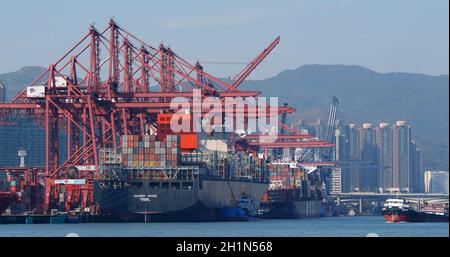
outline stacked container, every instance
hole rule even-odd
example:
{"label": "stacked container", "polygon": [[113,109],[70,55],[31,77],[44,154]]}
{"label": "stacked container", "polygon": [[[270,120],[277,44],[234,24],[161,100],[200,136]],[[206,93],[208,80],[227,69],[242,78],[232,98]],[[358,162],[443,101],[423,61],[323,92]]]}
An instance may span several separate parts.
{"label": "stacked container", "polygon": [[165,141],[167,136],[174,135],[179,135],[179,147],[181,150],[190,151],[197,149],[197,134],[193,132],[191,115],[187,114],[176,114],[175,120],[183,119],[184,120],[188,120],[190,125],[189,131],[185,131],[178,133],[173,132],[171,128],[172,116],[175,114],[167,113],[160,113],[157,117],[157,122],[158,140]]}
{"label": "stacked container", "polygon": [[299,168],[291,168],[289,163],[272,163],[268,166],[269,170],[269,179],[272,185],[272,187],[277,188],[290,189],[299,188],[302,186],[301,181],[305,179],[303,170]]}
{"label": "stacked container", "polygon": [[108,165],[121,164],[122,162],[122,155],[118,153],[111,148],[102,148],[104,149],[100,149],[100,156],[99,154],[100,160],[100,164],[103,165]]}
{"label": "stacked container", "polygon": [[167,135],[164,141],[158,141],[155,135],[145,135],[142,141],[138,135],[124,135],[121,142],[122,148],[122,165],[126,167],[133,168],[160,167],[177,167],[179,148],[179,137],[176,135]]}

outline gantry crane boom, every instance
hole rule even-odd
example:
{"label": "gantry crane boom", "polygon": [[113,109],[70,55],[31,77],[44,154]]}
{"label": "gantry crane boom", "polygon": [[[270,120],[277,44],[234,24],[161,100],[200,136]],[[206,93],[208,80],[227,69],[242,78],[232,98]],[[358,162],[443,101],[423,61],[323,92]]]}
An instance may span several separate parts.
{"label": "gantry crane boom", "polygon": [[[170,48],[163,45],[153,47],[121,27],[111,19],[106,29],[98,31],[91,25],[89,31],[72,48],[53,63],[24,90],[9,103],[0,103],[0,119],[14,112],[19,112],[34,118],[35,122],[45,129],[45,205],[47,209],[53,203],[63,200],[68,210],[78,204],[77,199],[81,199],[80,207],[84,208],[93,203],[93,181],[100,176],[98,151],[102,148],[118,149],[118,143],[123,135],[128,134],[144,135],[147,128],[155,125],[158,113],[170,111],[170,99],[177,97],[186,97],[189,102],[188,108],[194,113],[195,107],[200,107],[199,113],[204,116],[211,111],[209,107],[197,106],[190,94],[195,89],[201,89],[201,98],[213,96],[223,101],[225,97],[246,97],[257,96],[261,92],[251,91],[240,91],[236,88],[256,67],[279,42],[279,37],[244,69],[241,75],[232,85],[208,73],[198,64],[192,64],[180,57]],[[68,170],[77,167],[81,169],[77,176],[86,180],[86,184],[76,187],[67,187],[69,197],[61,200],[59,192],[64,186],[55,182],[68,176]],[[215,112],[247,118],[260,114],[255,105],[243,108],[219,109]],[[67,160],[58,160],[59,132],[64,132],[67,137]],[[294,112],[294,108],[282,106],[274,114],[267,108],[266,116]],[[158,85],[159,91],[149,91],[149,85]],[[306,136],[296,136],[290,138],[306,138]],[[283,146],[289,142],[280,142]]]}
{"label": "gantry crane boom", "polygon": [[239,73],[235,76],[234,82],[231,87],[227,90],[229,91],[234,91],[248,76],[265,58],[279,43],[280,41],[280,36],[279,36],[265,49],[253,60]]}

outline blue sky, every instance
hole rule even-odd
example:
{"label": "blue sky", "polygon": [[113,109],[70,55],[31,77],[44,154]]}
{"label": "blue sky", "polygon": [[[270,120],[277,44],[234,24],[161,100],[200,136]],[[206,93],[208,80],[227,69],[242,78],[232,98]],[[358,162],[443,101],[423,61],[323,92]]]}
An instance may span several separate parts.
{"label": "blue sky", "polygon": [[[249,78],[261,79],[273,76],[285,69],[294,69],[305,64],[356,64],[381,72],[415,72],[436,75],[449,73],[449,0],[336,0],[256,1],[252,0],[204,1],[52,1],[15,1],[2,2],[2,11],[0,17],[0,73],[10,72],[27,65],[47,66],[68,50],[87,31],[90,24],[94,23],[99,29],[106,27],[109,18],[113,16],[119,24],[154,46],[162,42],[171,46],[179,55],[190,61],[248,62],[267,46],[274,39],[280,34],[281,42]],[[243,67],[236,65],[204,64],[206,71],[221,77],[231,77]]]}

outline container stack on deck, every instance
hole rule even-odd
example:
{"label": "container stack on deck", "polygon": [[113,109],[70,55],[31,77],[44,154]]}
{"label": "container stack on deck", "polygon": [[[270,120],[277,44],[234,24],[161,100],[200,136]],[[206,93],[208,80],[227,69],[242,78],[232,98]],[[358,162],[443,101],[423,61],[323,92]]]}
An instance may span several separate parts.
{"label": "container stack on deck", "polygon": [[322,199],[321,185],[320,181],[310,177],[315,175],[308,176],[303,169],[296,166],[295,164],[278,162],[274,162],[268,165],[269,173],[269,178],[270,182],[269,187],[269,195],[265,194],[265,201],[269,200],[271,191],[277,191],[278,198],[286,193],[279,193],[282,191],[291,192],[287,194],[293,194],[294,199],[301,200]]}
{"label": "container stack on deck", "polygon": [[179,137],[176,135],[168,135],[165,137],[165,141],[158,141],[155,135],[145,135],[142,141],[137,135],[124,135],[122,138],[122,165],[125,167],[135,168],[158,167],[177,167],[178,162],[179,144]]}
{"label": "container stack on deck", "polygon": [[299,168],[295,167],[288,163],[271,163],[269,166],[269,172],[270,170],[269,176],[271,183],[271,188],[293,189],[301,187],[301,183],[305,178],[305,174],[303,170]]}

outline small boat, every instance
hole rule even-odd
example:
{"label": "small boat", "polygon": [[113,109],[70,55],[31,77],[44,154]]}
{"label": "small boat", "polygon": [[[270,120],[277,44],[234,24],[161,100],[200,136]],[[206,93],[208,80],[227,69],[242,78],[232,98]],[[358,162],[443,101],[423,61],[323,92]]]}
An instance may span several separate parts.
{"label": "small boat", "polygon": [[448,210],[448,204],[426,204],[423,206],[419,206],[415,208],[411,206],[410,202],[405,199],[387,199],[382,209],[382,214],[387,222],[447,222],[449,221]]}

